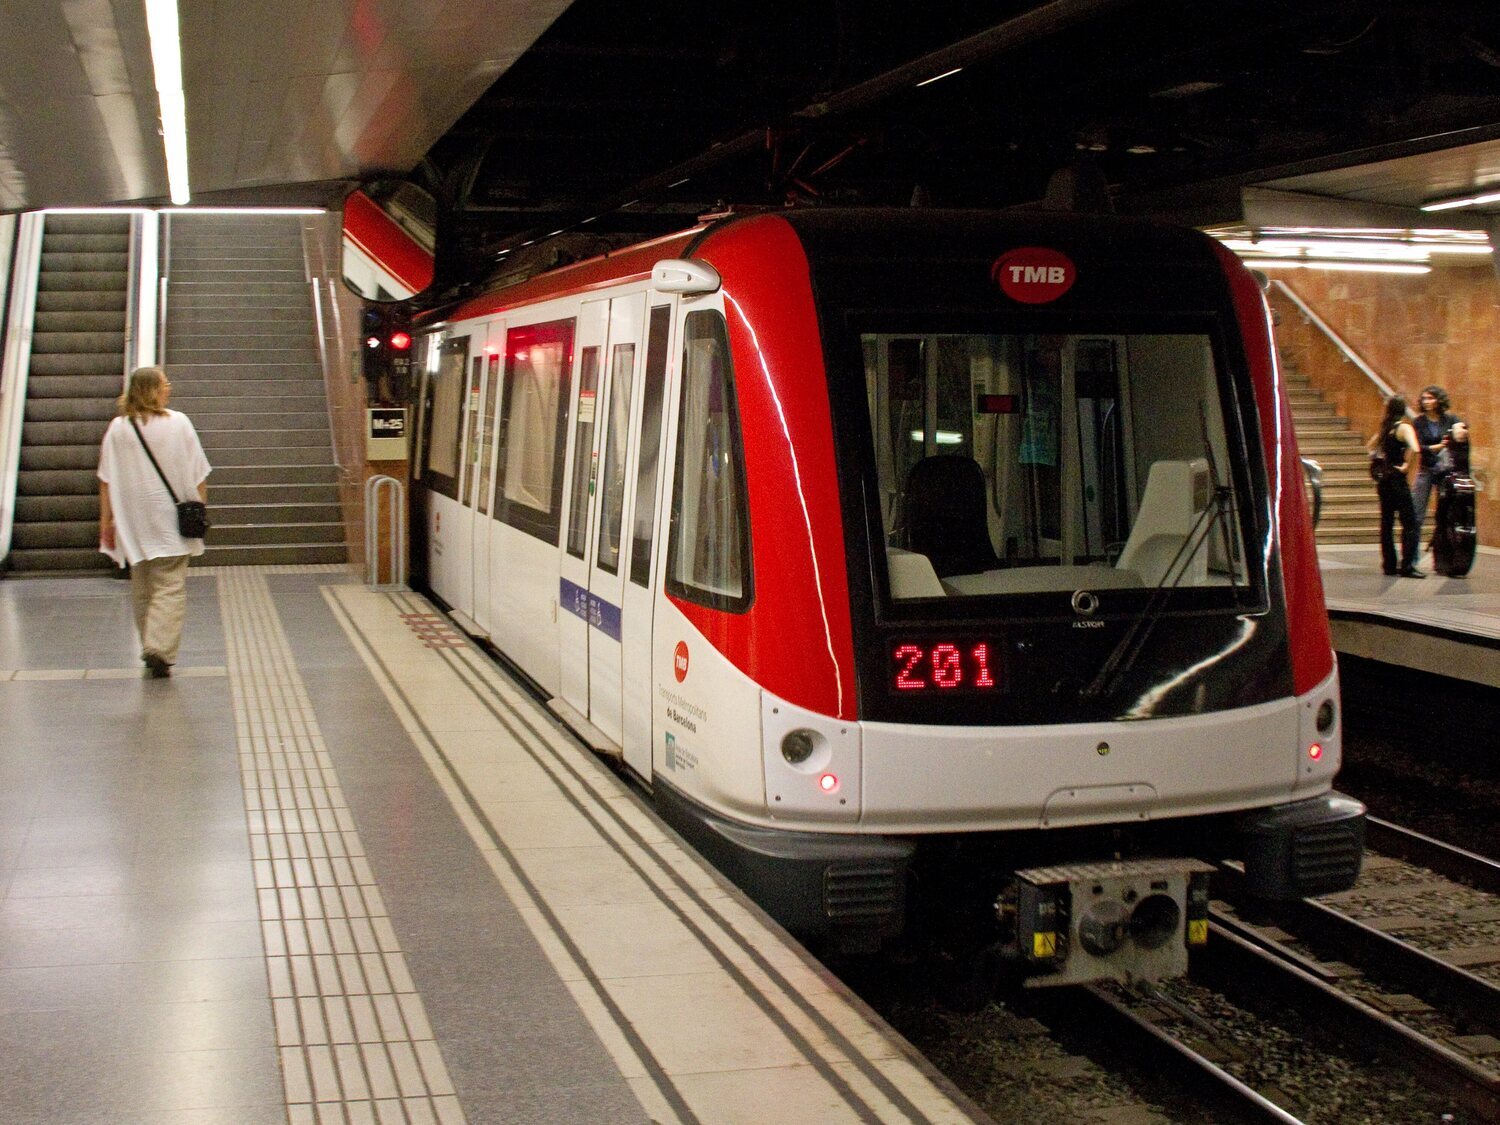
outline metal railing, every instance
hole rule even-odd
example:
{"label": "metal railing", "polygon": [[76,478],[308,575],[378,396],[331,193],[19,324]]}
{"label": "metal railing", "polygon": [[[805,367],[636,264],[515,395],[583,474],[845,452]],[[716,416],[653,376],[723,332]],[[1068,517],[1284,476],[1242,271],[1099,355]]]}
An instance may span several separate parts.
{"label": "metal railing", "polygon": [[[371,477],[365,483],[365,557],[366,585],[377,592],[405,589],[407,582],[407,553],[405,503],[405,490],[401,481],[384,474]],[[389,498],[387,524],[390,544],[391,582],[380,583],[380,514],[382,498]]]}
{"label": "metal railing", "polygon": [[1272,279],[1270,284],[1291,301],[1308,321],[1333,343],[1347,361],[1351,363],[1366,376],[1379,391],[1383,400],[1398,393],[1361,357],[1297,294],[1284,282],[1278,279]]}

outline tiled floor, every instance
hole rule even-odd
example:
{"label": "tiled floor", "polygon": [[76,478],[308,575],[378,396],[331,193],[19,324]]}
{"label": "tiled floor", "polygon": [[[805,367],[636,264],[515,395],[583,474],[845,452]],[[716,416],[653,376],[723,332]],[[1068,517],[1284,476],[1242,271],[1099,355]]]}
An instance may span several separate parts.
{"label": "tiled floor", "polygon": [[0,581],[0,1122],[704,1121],[963,1121],[972,1115],[905,1047],[663,829],[640,801],[414,595],[370,593],[329,568],[228,568],[191,572],[188,623],[177,675],[170,682],[141,679],[125,586],[108,579]]}

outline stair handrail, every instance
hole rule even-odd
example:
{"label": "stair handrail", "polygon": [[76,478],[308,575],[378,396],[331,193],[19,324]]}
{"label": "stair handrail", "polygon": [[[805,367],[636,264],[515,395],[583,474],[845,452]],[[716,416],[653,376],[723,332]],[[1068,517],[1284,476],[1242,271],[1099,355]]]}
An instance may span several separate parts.
{"label": "stair handrail", "polygon": [[1356,351],[1293,290],[1284,282],[1279,279],[1272,279],[1270,284],[1292,301],[1307,320],[1330,340],[1345,358],[1364,374],[1381,393],[1382,399],[1386,399],[1397,393]]}
{"label": "stair handrail", "polygon": [[42,212],[28,212],[19,216],[6,316],[3,353],[0,357],[0,561],[9,556],[13,532],[15,502],[18,483],[22,424],[24,413],[41,265],[44,216]]}

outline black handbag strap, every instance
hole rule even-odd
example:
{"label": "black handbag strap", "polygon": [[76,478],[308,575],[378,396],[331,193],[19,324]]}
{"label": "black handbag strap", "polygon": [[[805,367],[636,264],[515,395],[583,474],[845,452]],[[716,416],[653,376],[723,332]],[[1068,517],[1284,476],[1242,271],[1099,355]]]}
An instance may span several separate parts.
{"label": "black handbag strap", "polygon": [[129,421],[148,457],[171,497],[174,504],[179,503],[175,493],[156,459],[153,454],[134,418],[130,417]]}

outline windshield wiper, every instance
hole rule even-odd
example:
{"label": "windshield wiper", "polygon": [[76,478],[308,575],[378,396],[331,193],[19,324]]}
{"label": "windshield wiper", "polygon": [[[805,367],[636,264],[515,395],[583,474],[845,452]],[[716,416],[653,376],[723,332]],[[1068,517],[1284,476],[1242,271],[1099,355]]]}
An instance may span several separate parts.
{"label": "windshield wiper", "polygon": [[1232,488],[1215,485],[1211,502],[1200,512],[1151,593],[1145,606],[1107,658],[1092,681],[1080,690],[1080,697],[1089,700],[1098,699],[1112,691],[1118,679],[1130,670],[1163,614],[1171,596],[1187,572],[1192,559],[1202,549],[1215,526],[1227,520],[1233,506]]}

